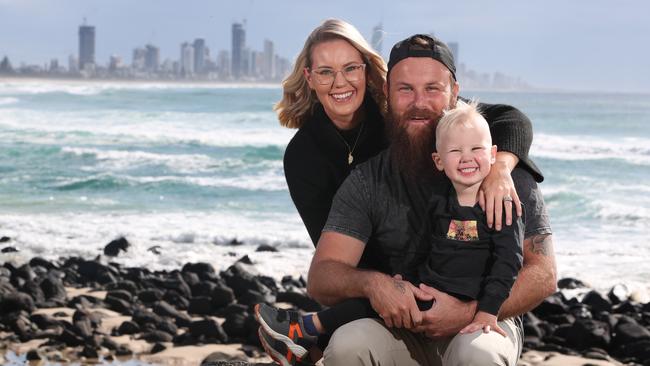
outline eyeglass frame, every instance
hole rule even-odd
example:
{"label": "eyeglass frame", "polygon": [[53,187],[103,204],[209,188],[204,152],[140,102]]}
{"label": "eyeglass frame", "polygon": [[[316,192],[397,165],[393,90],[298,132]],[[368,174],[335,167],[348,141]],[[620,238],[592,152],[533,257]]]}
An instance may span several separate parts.
{"label": "eyeglass frame", "polygon": [[[315,81],[320,85],[332,85],[335,80],[338,73],[340,72],[343,76],[346,81],[350,82],[355,82],[360,79],[353,80],[349,80],[346,76],[344,69],[351,66],[360,67],[362,72],[366,70],[367,64],[362,62],[363,63],[356,63],[350,64],[346,66],[342,69],[336,70],[332,68],[326,67],[322,69],[327,69],[333,71],[332,80],[326,83],[322,83],[317,80]],[[311,74],[315,72],[317,75],[321,76],[323,75],[318,74],[317,69],[312,69],[309,67],[305,67],[306,71]],[[318,79],[318,76],[313,78]]]}

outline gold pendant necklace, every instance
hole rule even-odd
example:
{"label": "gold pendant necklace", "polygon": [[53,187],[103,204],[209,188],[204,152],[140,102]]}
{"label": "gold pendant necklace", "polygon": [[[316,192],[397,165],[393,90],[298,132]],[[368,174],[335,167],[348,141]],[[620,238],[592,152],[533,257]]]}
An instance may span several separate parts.
{"label": "gold pendant necklace", "polygon": [[345,139],[341,133],[335,128],[337,133],[340,137],[348,149],[348,165],[351,165],[354,160],[354,158],[353,153],[356,147],[358,141],[363,130],[365,124],[364,120],[361,125],[360,129],[357,135],[353,146],[350,149],[350,146]]}

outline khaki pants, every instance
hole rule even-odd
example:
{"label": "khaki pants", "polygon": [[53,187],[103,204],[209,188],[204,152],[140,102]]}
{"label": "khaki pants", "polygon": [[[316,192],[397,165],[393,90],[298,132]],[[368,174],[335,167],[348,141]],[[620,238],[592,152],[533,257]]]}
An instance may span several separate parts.
{"label": "khaki pants", "polygon": [[495,332],[485,333],[477,332],[436,340],[402,329],[387,329],[381,320],[367,318],[350,322],[335,331],[324,353],[323,365],[328,366],[350,366],[355,365],[372,366],[400,366],[423,365],[429,366],[486,365],[504,365],[515,366],[521,352],[523,337],[522,331],[511,318],[497,324],[508,333],[507,339]]}

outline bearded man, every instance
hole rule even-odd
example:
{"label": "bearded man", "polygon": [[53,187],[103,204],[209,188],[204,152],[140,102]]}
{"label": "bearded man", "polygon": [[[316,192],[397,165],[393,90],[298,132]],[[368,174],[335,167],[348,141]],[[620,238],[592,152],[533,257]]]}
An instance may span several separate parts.
{"label": "bearded man", "polygon": [[[512,212],[512,204],[522,203],[525,211],[524,263],[509,297],[499,311],[499,325],[509,336],[504,337],[494,332],[484,333],[458,334],[459,330],[470,323],[476,311],[476,301],[464,301],[425,285],[417,288],[401,278],[417,278],[415,271],[429,253],[427,205],[433,195],[447,195],[450,182],[435,169],[430,157],[434,147],[435,127],[444,110],[455,106],[459,91],[453,58],[447,46],[436,38],[417,34],[396,44],[392,49],[388,65],[388,76],[384,91],[387,96],[390,114],[387,125],[392,147],[354,170],[340,188],[333,202],[329,217],[321,235],[309,272],[308,293],[318,301],[329,306],[351,298],[366,298],[382,319],[360,319],[344,325],[335,331],[324,353],[324,365],[515,365],[521,352],[523,333],[520,315],[533,308],[555,290],[556,274],[550,227],[543,200],[535,180],[542,181],[541,173],[528,157],[529,144],[523,148],[515,127],[497,123],[486,115],[493,138],[499,149],[496,168],[511,175],[519,200],[504,199],[505,213]],[[501,205],[495,209],[494,199],[483,199],[489,224],[494,223],[497,230],[501,222]],[[429,310],[420,311],[416,300],[426,300],[422,292],[435,301]],[[500,110],[491,106],[485,110]]]}

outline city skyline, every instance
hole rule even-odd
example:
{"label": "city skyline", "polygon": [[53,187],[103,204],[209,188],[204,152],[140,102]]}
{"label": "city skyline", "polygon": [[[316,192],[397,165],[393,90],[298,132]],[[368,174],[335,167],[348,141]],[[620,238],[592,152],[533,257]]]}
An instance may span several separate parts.
{"label": "city skyline", "polygon": [[134,47],[153,44],[160,48],[160,58],[178,58],[180,43],[204,38],[213,58],[219,56],[220,50],[230,49],[231,23],[247,20],[248,32],[246,42],[252,49],[263,50],[265,38],[275,40],[275,52],[293,61],[310,31],[324,19],[334,17],[345,19],[357,27],[366,39],[372,40],[374,26],[382,25],[382,54],[385,58],[395,42],[413,33],[432,33],[447,42],[456,42],[461,45],[461,61],[477,70],[520,77],[536,87],[555,89],[609,91],[650,91],[650,53],[644,46],[650,33],[650,24],[645,19],[650,5],[643,2],[624,0],[615,4],[604,0],[567,2],[556,0],[523,3],[513,0],[501,0],[487,7],[478,0],[461,0],[452,3],[412,0],[396,3],[383,0],[351,3],[336,0],[323,4],[312,1],[289,0],[278,2],[251,0],[230,3],[195,0],[182,2],[144,0],[134,3],[123,0],[99,1],[64,0],[55,4],[42,0],[0,0],[0,57],[7,55],[15,67],[22,61],[41,65],[54,57],[64,64],[69,54],[75,53],[77,27],[85,16],[97,29],[97,60],[105,65],[115,53],[127,61]]}

